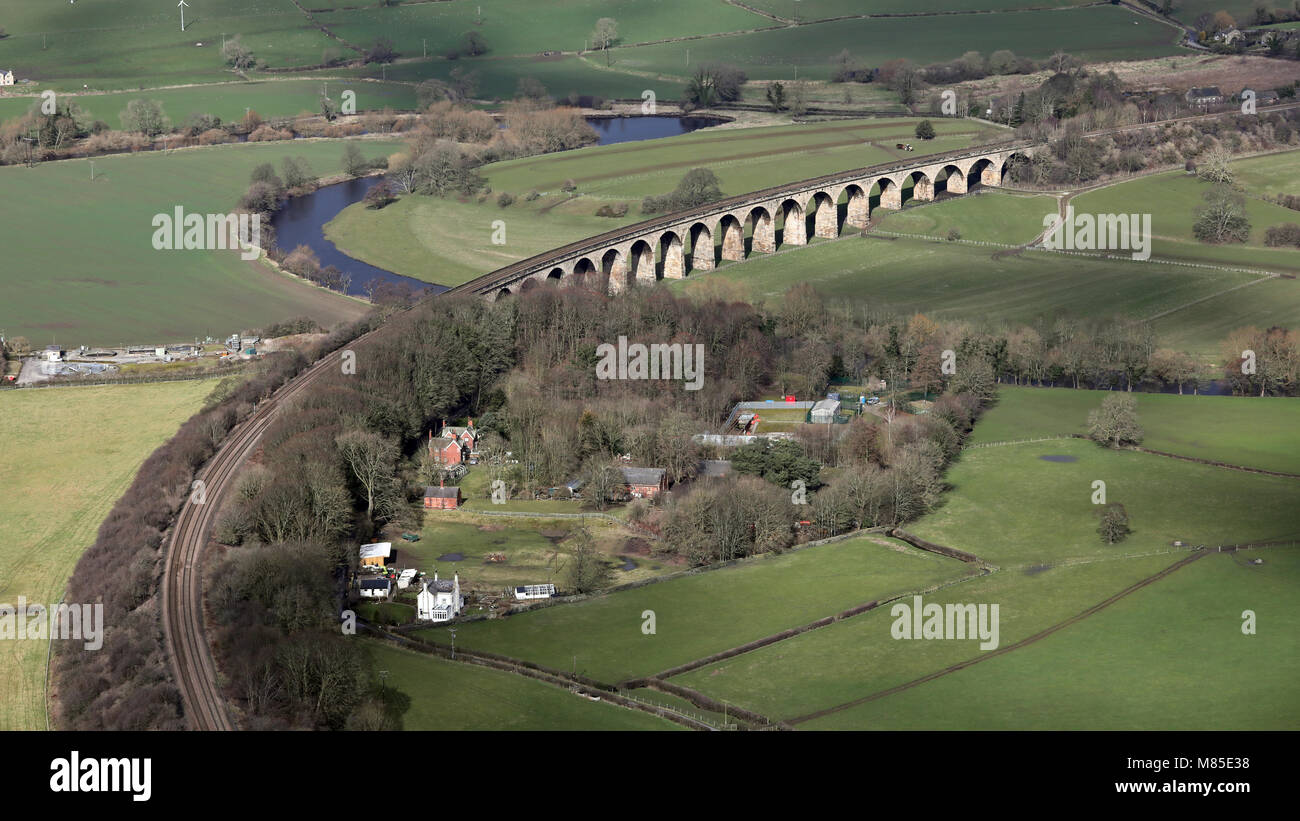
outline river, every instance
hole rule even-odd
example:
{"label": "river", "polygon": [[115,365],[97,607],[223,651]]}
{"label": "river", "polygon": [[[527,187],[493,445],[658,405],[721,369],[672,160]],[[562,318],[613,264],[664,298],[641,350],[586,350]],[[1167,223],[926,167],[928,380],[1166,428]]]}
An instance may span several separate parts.
{"label": "river", "polygon": [[[345,254],[324,236],[323,227],[345,208],[361,200],[383,177],[369,177],[354,179],[323,187],[310,194],[288,200],[272,218],[277,245],[286,252],[304,244],[314,251],[323,267],[331,265],[351,276],[348,294],[365,296],[367,283],[375,280],[409,286],[417,292],[427,290],[440,294],[448,288],[379,268]],[[646,116],[642,117],[587,118],[600,137],[598,146],[675,136],[718,124],[721,120],[711,118]]]}

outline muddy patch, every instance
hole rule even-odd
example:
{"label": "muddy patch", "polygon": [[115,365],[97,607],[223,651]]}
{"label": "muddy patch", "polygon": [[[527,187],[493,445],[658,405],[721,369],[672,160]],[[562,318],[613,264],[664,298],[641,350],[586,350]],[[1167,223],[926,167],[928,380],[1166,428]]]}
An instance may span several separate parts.
{"label": "muddy patch", "polygon": [[620,556],[617,558],[622,559],[623,563],[619,565],[617,569],[624,572],[629,572],[636,569],[637,565],[633,559],[627,556]]}
{"label": "muddy patch", "polygon": [[442,554],[436,559],[439,561],[446,561],[453,562],[462,561],[466,558],[462,553],[456,552]]}

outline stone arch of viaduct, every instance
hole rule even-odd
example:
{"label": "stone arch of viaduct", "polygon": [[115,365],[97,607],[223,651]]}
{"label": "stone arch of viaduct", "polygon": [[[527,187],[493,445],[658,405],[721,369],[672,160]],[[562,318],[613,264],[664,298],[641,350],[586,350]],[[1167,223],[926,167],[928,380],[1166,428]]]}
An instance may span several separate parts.
{"label": "stone arch of viaduct", "polygon": [[[806,245],[812,237],[835,238],[849,228],[865,228],[875,209],[900,210],[906,201],[932,201],[938,194],[962,195],[978,187],[999,187],[1015,157],[1027,157],[1031,147],[1023,145],[928,158],[906,165],[878,166],[760,191],[640,223],[527,259],[456,288],[497,300],[539,285],[584,282],[616,294],[641,284],[690,276],[692,272],[713,270],[720,261],[742,261],[753,256],[773,253],[779,247]],[[904,197],[910,180],[910,196]]]}

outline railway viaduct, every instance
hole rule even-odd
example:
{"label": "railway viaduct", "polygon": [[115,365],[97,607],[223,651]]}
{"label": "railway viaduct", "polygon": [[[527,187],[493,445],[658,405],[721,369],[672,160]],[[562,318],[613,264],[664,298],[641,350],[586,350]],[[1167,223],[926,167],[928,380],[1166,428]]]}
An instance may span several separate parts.
{"label": "railway viaduct", "polygon": [[962,195],[977,187],[999,187],[1015,157],[1027,157],[1036,144],[1024,142],[979,147],[961,152],[847,171],[753,192],[655,218],[579,241],[515,263],[454,289],[498,300],[542,284],[571,284],[581,281],[617,294],[639,284],[653,284],[659,279],[681,279],[693,272],[713,270],[720,261],[742,261],[754,255],[770,254],[782,247],[808,244],[811,237],[835,238],[848,228],[864,229],[875,209],[901,209],[905,201],[931,201],[939,194]]}

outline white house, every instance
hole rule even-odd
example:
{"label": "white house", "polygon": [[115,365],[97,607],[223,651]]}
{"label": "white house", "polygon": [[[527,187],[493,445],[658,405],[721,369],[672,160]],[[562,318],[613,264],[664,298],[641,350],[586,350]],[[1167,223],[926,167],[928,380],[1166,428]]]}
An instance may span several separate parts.
{"label": "white house", "polygon": [[45,361],[52,362],[59,362],[63,360],[64,354],[64,350],[57,345],[50,345],[45,348],[44,355]]}
{"label": "white house", "polygon": [[387,578],[381,578],[379,579],[366,579],[359,582],[359,593],[362,598],[381,598],[385,599],[389,597],[392,587],[392,581]]}
{"label": "white house", "polygon": [[439,580],[436,570],[432,579],[426,579],[423,589],[417,596],[417,619],[425,621],[446,622],[458,615],[464,609],[464,598],[461,593],[457,573],[452,580]]}
{"label": "white house", "polygon": [[520,586],[515,587],[515,596],[517,600],[543,599],[549,598],[555,595],[556,591],[554,584],[539,584]]}
{"label": "white house", "polygon": [[14,85],[15,81],[13,72],[10,70],[0,70],[0,86],[10,86]]}

